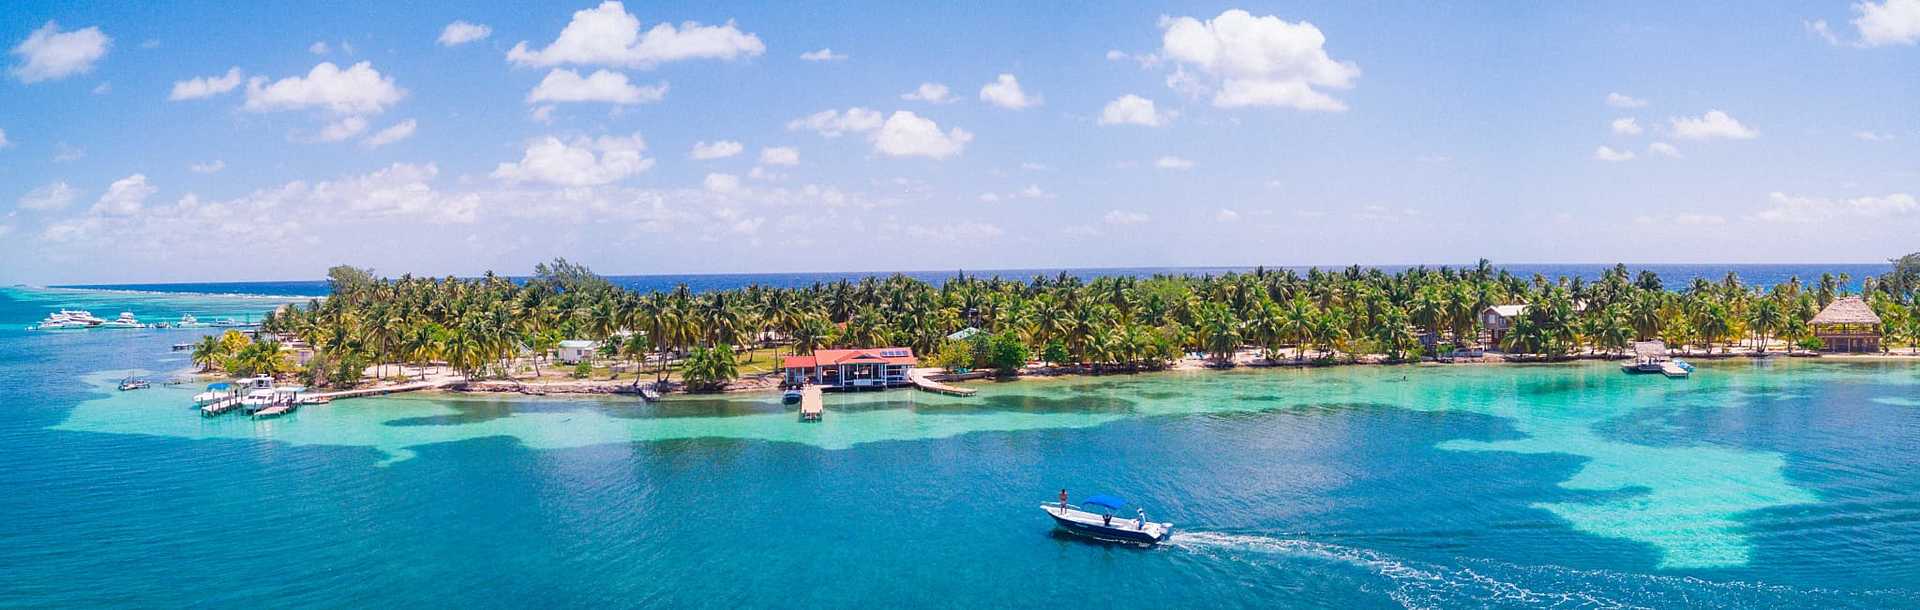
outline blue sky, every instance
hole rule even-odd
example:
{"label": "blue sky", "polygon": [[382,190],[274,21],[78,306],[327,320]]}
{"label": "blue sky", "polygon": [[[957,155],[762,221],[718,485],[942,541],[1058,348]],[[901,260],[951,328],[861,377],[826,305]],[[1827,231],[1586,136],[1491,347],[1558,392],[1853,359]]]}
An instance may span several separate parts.
{"label": "blue sky", "polygon": [[0,281],[33,283],[313,278],[337,262],[426,274],[518,273],[560,255],[609,273],[934,269],[1081,266],[1510,262],[1840,262],[1880,260],[1914,248],[1920,185],[1920,0],[1862,2],[1464,4],[1319,2],[1114,4],[992,3],[926,7],[909,4],[542,3],[428,7],[373,3],[317,8],[251,3],[12,3],[0,21]]}

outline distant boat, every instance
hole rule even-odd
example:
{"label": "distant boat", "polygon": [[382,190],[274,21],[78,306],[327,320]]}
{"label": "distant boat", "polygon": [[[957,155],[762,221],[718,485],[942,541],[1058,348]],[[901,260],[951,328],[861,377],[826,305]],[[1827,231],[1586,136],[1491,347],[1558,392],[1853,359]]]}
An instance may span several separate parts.
{"label": "distant boat", "polygon": [[116,319],[104,322],[98,326],[104,328],[146,328],[147,326],[139,321],[132,312],[122,312]]}
{"label": "distant boat", "polygon": [[1116,518],[1114,514],[1126,505],[1125,501],[1113,496],[1098,495],[1082,500],[1086,508],[1100,511],[1094,512],[1075,505],[1063,503],[1042,503],[1041,508],[1052,518],[1059,529],[1074,534],[1099,540],[1150,545],[1165,541],[1172,531],[1173,524],[1145,521],[1143,510],[1136,513],[1136,518],[1128,519]]}
{"label": "distant boat", "polygon": [[130,377],[122,380],[117,388],[121,391],[128,391],[133,390],[146,389],[150,387],[150,382],[144,379]]}

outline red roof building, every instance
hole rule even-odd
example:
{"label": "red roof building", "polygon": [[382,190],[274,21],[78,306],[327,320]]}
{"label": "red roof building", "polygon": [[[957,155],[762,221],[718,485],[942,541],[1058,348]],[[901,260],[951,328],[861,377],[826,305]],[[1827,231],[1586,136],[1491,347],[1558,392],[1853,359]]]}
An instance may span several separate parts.
{"label": "red roof building", "polygon": [[817,350],[810,355],[784,357],[782,363],[787,383],[795,385],[813,384],[842,389],[881,388],[909,385],[907,371],[918,363],[910,347],[887,347],[867,349],[841,349]]}

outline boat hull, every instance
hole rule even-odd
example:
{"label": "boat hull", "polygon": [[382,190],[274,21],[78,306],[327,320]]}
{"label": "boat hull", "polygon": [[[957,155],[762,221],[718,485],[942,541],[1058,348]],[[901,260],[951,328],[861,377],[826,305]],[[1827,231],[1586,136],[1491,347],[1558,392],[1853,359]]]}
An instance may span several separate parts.
{"label": "boat hull", "polygon": [[1147,523],[1142,526],[1136,526],[1136,520],[1114,518],[1109,526],[1096,518],[1088,519],[1091,514],[1078,511],[1063,511],[1056,505],[1042,505],[1043,509],[1054,521],[1059,530],[1083,537],[1105,541],[1147,545],[1153,545],[1165,541],[1172,531],[1171,523]]}

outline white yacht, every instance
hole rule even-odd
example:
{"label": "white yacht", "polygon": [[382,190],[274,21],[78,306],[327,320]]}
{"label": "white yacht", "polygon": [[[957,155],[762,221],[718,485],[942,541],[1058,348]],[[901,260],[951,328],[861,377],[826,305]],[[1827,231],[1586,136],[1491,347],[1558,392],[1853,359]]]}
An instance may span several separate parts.
{"label": "white yacht", "polygon": [[139,321],[131,312],[123,312],[115,319],[98,325],[103,328],[146,328],[147,326]]}
{"label": "white yacht", "polygon": [[173,325],[177,328],[197,328],[206,326],[206,324],[200,322],[191,314],[183,314],[179,321]]}
{"label": "white yacht", "polygon": [[48,330],[79,329],[88,328],[103,322],[84,311],[69,311],[64,309],[52,314],[31,328],[38,330]]}

